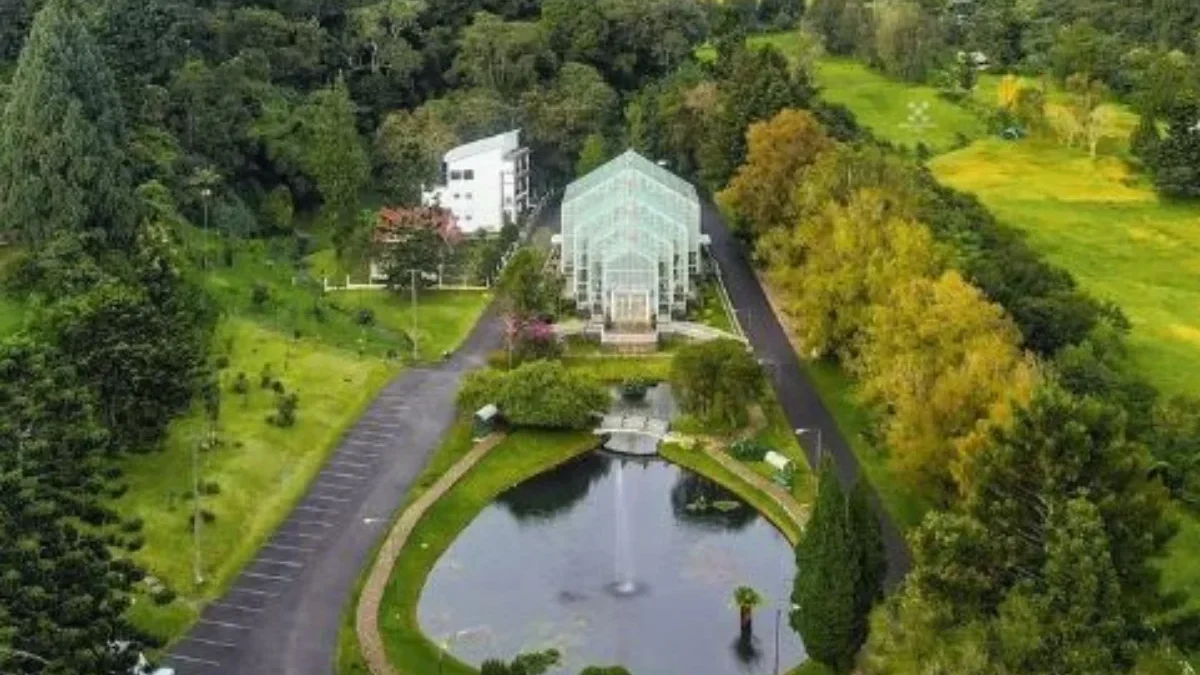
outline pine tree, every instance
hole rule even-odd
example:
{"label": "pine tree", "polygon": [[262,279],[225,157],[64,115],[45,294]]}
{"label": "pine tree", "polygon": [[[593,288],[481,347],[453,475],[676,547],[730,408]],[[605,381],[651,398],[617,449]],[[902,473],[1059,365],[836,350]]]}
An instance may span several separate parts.
{"label": "pine tree", "polygon": [[849,498],[849,515],[850,539],[855,549],[859,574],[855,605],[856,615],[861,629],[856,641],[858,646],[865,642],[867,618],[873,606],[883,596],[883,585],[887,570],[887,563],[879,521],[869,502],[868,487],[861,479],[855,486]]}
{"label": "pine tree", "polygon": [[51,0],[37,15],[18,63],[0,130],[0,228],[15,229],[27,243],[37,246],[62,233],[84,234],[110,246],[122,247],[131,242],[137,218],[134,206],[131,180],[125,151],[128,128],[111,72],[85,24],[83,12],[69,5],[68,0]]}
{"label": "pine tree", "polygon": [[1155,179],[1159,191],[1168,197],[1187,199],[1200,198],[1200,104],[1187,102],[1177,105],[1170,115],[1168,133],[1159,145],[1154,156]]}
{"label": "pine tree", "polygon": [[791,613],[790,624],[800,635],[810,656],[820,662],[839,670],[849,669],[857,649],[856,635],[859,623],[856,617],[859,572],[855,554],[855,547],[850,540],[849,513],[846,499],[839,485],[831,462],[827,461],[821,468],[817,500],[810,520],[796,549],[797,572],[791,601],[798,607]]}
{"label": "pine tree", "polygon": [[343,254],[357,222],[359,195],[369,178],[369,162],[357,131],[354,104],[343,79],[339,78],[332,86],[315,92],[307,105],[302,108],[299,120],[304,127],[302,135],[305,152],[302,168],[315,180],[322,199],[322,218],[333,228],[335,245],[339,255]]}

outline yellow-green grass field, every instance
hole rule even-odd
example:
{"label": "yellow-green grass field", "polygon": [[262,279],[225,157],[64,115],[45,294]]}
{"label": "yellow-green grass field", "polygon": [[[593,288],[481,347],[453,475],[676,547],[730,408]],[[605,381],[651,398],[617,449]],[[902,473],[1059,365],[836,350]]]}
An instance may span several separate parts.
{"label": "yellow-green grass field", "polygon": [[1031,244],[1052,262],[1072,272],[1084,288],[1100,299],[1114,301],[1126,312],[1134,326],[1129,340],[1133,362],[1166,394],[1195,393],[1195,375],[1200,372],[1200,207],[1164,203],[1118,159],[1102,157],[1094,162],[1083,152],[1044,142],[987,140],[932,160],[931,168],[943,183],[977,195],[1003,221],[1027,233]]}
{"label": "yellow-green grass field", "polygon": [[[377,359],[364,359],[313,340],[294,340],[248,321],[234,318],[222,323],[218,340],[228,346],[229,366],[221,372],[222,397],[218,433],[221,445],[199,454],[201,481],[216,483],[220,493],[201,497],[201,507],[215,514],[215,521],[201,525],[201,559],[206,583],[198,588],[193,582],[190,526],[191,453],[208,435],[208,424],[199,408],[172,423],[164,448],[154,455],[129,457],[122,463],[129,490],[115,505],[124,516],[143,519],[145,546],[133,556],[148,572],[179,594],[179,599],[167,606],[158,606],[141,597],[130,614],[138,625],[166,639],[176,637],[194,620],[202,604],[218,596],[298,500],[342,433],[396,369]],[[276,408],[276,392],[260,388],[258,375],[267,364],[290,392],[299,395],[296,425],[285,429],[272,426],[266,419]],[[245,396],[230,389],[238,371],[247,373],[251,385]]]}

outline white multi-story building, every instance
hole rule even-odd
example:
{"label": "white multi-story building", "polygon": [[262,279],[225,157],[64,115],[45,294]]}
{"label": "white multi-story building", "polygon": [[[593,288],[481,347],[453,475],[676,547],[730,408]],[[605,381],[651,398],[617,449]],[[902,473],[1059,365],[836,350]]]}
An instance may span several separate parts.
{"label": "white multi-story building", "polygon": [[446,153],[443,159],[441,184],[423,192],[422,199],[426,206],[438,205],[449,210],[455,218],[458,228],[465,233],[498,231],[507,219],[514,220],[529,207],[530,177],[530,158],[529,149],[520,145],[520,130],[514,130],[457,147]]}

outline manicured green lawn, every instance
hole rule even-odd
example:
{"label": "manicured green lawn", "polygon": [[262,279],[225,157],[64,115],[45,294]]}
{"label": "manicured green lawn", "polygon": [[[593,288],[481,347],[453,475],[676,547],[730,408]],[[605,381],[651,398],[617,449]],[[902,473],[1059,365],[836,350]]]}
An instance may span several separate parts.
{"label": "manicured green lawn", "polygon": [[[341,350],[379,356],[390,354],[407,359],[411,352],[406,337],[412,326],[409,296],[385,291],[340,291],[322,292],[317,271],[300,272],[285,242],[256,240],[236,243],[231,266],[223,255],[213,257],[216,262],[204,276],[205,284],[224,312],[247,318],[282,333],[314,338]],[[453,349],[466,334],[465,328],[473,325],[492,298],[490,293],[425,290],[419,293],[417,301],[417,339],[420,360],[436,359],[445,349]],[[364,308],[374,312],[373,321],[360,313]],[[255,286],[261,289],[259,299],[255,299]]]}
{"label": "manicured green lawn", "polygon": [[626,357],[613,354],[608,356],[595,356],[565,357],[561,360],[569,368],[588,373],[603,382],[618,383],[624,380],[638,378],[660,381],[666,380],[670,375],[671,357],[667,354],[652,354],[641,357]]}
{"label": "manicured green lawn", "polygon": [[[506,489],[595,447],[595,439],[589,432],[558,432],[517,431],[495,448],[453,488],[430,508],[415,529],[397,563],[381,604],[380,627],[391,663],[402,673],[439,673],[439,650],[421,631],[416,618],[416,610],[420,594],[429,571],[455,538],[494,497]],[[446,675],[471,675],[475,672],[447,655],[443,664]],[[454,454],[461,455],[462,449],[452,440],[438,452],[450,455],[439,460],[444,467],[450,465]],[[340,675],[357,672],[352,670],[339,670]]]}
{"label": "manicured green lawn", "polygon": [[[971,141],[986,134],[986,125],[974,114],[961,106],[941,98],[933,87],[892,80],[855,60],[826,57],[818,62],[814,75],[823,99],[846,106],[853,112],[861,124],[869,128],[879,137],[899,145],[914,148],[921,142],[935,152],[943,152],[959,146],[959,135]],[[790,57],[796,50],[796,34],[791,32],[754,35],[748,39],[751,46],[771,44]],[[912,116],[911,106],[925,107],[925,121]]]}
{"label": "manicured green lawn", "polygon": [[[229,350],[230,366],[221,372],[222,396],[219,429],[220,447],[200,453],[201,478],[219,486],[219,494],[202,497],[202,507],[216,515],[215,521],[201,525],[201,551],[206,584],[198,588],[193,583],[190,527],[191,452],[207,435],[207,423],[198,409],[172,423],[164,448],[154,455],[129,457],[122,464],[130,490],[115,505],[123,515],[144,520],[145,546],[133,556],[146,570],[180,594],[180,600],[161,608],[144,599],[132,610],[132,617],[143,627],[165,638],[177,636],[195,617],[202,603],[217,597],[303,493],[346,426],[352,422],[396,368],[378,359],[364,359],[306,339],[294,344],[283,336],[241,319],[229,319],[219,329],[218,343]],[[265,418],[275,410],[276,393],[259,387],[258,376],[266,364],[299,399],[296,425],[285,430],[269,425]],[[244,396],[229,389],[239,371],[247,373],[251,387]]]}
{"label": "manicured green lawn", "polygon": [[871,421],[868,413],[857,400],[853,381],[837,364],[826,362],[807,362],[805,370],[827,408],[833,416],[843,437],[850,445],[865,475],[878,494],[883,505],[901,529],[912,528],[919,523],[931,506],[916,490],[906,485],[890,470],[886,450],[873,443],[870,435]]}
{"label": "manicured green lawn", "polygon": [[1118,159],[1106,157],[1093,161],[1082,152],[1035,141],[1012,142],[990,139],[935,159],[930,167],[945,184],[976,194],[1001,220],[1028,233],[1030,243],[1054,263],[1071,271],[1085,288],[1098,298],[1117,302],[1135,325],[1129,340],[1133,361],[1167,394],[1195,392],[1195,374],[1200,372],[1200,205],[1165,204]]}

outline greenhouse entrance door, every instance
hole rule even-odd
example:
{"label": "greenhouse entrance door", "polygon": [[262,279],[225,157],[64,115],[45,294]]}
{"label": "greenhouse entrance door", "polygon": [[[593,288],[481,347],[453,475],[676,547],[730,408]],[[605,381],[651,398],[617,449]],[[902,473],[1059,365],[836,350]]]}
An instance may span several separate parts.
{"label": "greenhouse entrance door", "polygon": [[610,296],[610,316],[614,329],[621,332],[643,333],[652,331],[651,318],[651,304],[649,291],[643,290],[613,290]]}

